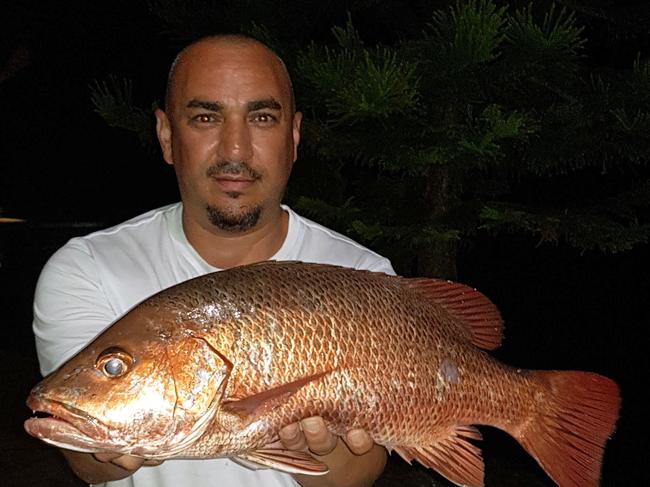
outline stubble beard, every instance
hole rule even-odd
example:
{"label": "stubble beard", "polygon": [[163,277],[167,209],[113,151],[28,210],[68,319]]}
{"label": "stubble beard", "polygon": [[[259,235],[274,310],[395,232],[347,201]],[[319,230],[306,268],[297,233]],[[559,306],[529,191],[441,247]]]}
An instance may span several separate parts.
{"label": "stubble beard", "polygon": [[[262,205],[257,205],[247,208],[240,212],[233,210],[225,209],[209,204],[206,207],[207,216],[212,225],[221,230],[234,233],[243,232],[247,231],[255,227],[262,213]],[[239,161],[234,162],[228,161],[221,161],[209,168],[206,175],[209,177],[215,177],[220,174],[244,174],[249,177],[255,179],[259,179],[260,175],[250,167],[247,163]],[[226,195],[233,200],[238,199],[242,194],[238,192],[230,192]]]}
{"label": "stubble beard", "polygon": [[260,205],[249,208],[240,213],[235,213],[231,211],[224,210],[215,206],[207,205],[206,209],[209,220],[213,226],[221,230],[234,233],[245,232],[255,227],[262,213],[262,208]]}

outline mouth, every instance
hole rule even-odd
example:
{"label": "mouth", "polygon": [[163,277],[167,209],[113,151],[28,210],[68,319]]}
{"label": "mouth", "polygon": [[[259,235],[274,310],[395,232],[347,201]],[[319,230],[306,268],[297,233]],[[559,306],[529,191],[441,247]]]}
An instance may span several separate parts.
{"label": "mouth", "polygon": [[[24,422],[24,428],[28,434],[44,442],[63,449],[87,453],[117,453],[156,459],[164,459],[170,456],[166,446],[170,439],[168,434],[159,439],[144,438],[115,429],[111,428],[96,418],[78,409],[59,401],[44,398],[36,394],[31,394],[26,403],[33,412],[33,416]],[[184,449],[183,443],[174,451]],[[197,439],[193,437],[189,440]]]}
{"label": "mouth", "polygon": [[34,417],[27,419],[24,424],[25,429],[31,436],[58,447],[76,451],[91,453],[107,451],[106,443],[101,441],[101,438],[108,438],[107,428],[96,419],[75,408],[59,402],[42,399],[31,395],[27,401],[27,405],[34,413]]}
{"label": "mouth", "polygon": [[217,183],[221,190],[225,192],[241,192],[249,188],[256,182],[256,178],[240,177],[235,177],[227,175],[212,177]]}

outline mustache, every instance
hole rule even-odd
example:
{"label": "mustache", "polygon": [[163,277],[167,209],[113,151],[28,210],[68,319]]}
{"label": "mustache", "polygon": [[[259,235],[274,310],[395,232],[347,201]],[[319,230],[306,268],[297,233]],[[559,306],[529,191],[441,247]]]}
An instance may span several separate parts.
{"label": "mustache", "polygon": [[242,175],[250,179],[258,179],[262,176],[244,161],[219,161],[208,168],[205,174],[209,177],[217,177],[223,175]]}

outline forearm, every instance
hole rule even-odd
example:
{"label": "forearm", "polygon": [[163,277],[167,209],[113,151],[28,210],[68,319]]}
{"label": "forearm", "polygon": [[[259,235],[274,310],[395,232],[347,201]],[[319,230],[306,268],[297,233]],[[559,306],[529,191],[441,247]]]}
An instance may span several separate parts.
{"label": "forearm", "polygon": [[337,446],[331,453],[318,458],[331,467],[328,474],[320,476],[297,475],[293,476],[302,487],[370,487],[381,474],[385,466],[387,458],[386,450],[378,445],[374,445],[370,451],[362,455],[356,455],[350,452],[343,442],[339,441]]}
{"label": "forearm", "polygon": [[61,450],[71,469],[80,479],[91,484],[100,483],[108,481],[117,480],[127,477],[133,474],[135,470],[126,469],[113,463],[98,461],[92,454],[76,452],[68,450]]}

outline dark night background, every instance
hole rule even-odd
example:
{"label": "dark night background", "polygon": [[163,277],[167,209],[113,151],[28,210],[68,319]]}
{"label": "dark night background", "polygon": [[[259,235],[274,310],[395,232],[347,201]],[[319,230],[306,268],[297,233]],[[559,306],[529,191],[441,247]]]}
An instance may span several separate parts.
{"label": "dark night background", "polygon": [[[128,2],[38,2],[34,0],[3,7],[0,60],[5,75],[0,83],[0,216],[26,219],[24,223],[0,223],[0,307],[3,311],[0,346],[4,388],[0,388],[0,468],[5,486],[78,486],[54,450],[26,436],[21,423],[30,415],[23,402],[29,390],[39,378],[31,332],[31,302],[38,273],[48,256],[73,236],[104,227],[178,199],[172,171],[157,154],[148,154],[134,137],[118,129],[111,129],[93,112],[88,85],[115,73],[134,79],[135,100],[144,107],[162,96],[168,66],[181,43],[166,35],[143,3],[127,8]],[[527,368],[593,370],[615,379],[622,388],[623,406],[617,432],[606,449],[602,486],[650,485],[647,467],[648,428],[645,412],[649,310],[646,303],[650,280],[646,270],[650,261],[649,244],[616,255],[577,251],[561,243],[540,245],[526,236],[480,234],[462,244],[458,262],[459,280],[480,289],[500,307],[506,323],[505,342],[495,355],[510,364]],[[493,430],[483,429],[488,485],[531,485],[518,480],[518,470],[535,471],[541,485],[552,485],[513,440]],[[599,50],[601,63],[627,62],[640,50],[649,55],[649,46],[622,41],[611,48],[604,27],[590,26],[602,34],[590,47]],[[498,463],[513,463],[511,480],[490,484],[491,470]],[[616,15],[635,14],[638,2],[620,2]],[[322,33],[342,18],[323,19]],[[387,476],[400,476],[390,469]]]}

